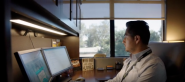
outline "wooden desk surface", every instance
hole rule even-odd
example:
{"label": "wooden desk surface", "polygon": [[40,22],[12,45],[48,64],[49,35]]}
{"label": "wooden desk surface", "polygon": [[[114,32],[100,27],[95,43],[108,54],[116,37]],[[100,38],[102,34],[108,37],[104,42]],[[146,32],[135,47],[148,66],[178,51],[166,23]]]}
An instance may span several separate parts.
{"label": "wooden desk surface", "polygon": [[84,77],[85,78],[85,82],[98,82],[98,80],[107,79],[107,80],[110,79],[114,78],[116,75],[120,70],[107,70],[101,71],[95,70],[83,71],[79,70],[81,71],[74,71],[74,73],[72,77],[72,80],[74,80],[78,78],[79,77]]}

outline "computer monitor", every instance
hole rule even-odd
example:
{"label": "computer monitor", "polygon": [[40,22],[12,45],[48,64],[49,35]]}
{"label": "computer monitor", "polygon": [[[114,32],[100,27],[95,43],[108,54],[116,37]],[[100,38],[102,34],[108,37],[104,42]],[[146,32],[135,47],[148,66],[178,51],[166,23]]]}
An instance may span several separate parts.
{"label": "computer monitor", "polygon": [[33,49],[18,51],[14,53],[15,56],[17,61],[22,73],[24,74],[22,75],[26,77],[25,78],[26,82],[49,82],[51,77],[50,72],[49,74],[49,69],[48,69],[43,57],[41,51],[41,49],[37,48],[39,49]]}
{"label": "computer monitor", "polygon": [[55,78],[55,77],[60,75],[70,69],[73,68],[72,63],[71,65],[71,61],[69,57],[68,52],[65,46],[60,46],[58,47],[52,47],[46,48],[42,48],[43,57],[45,58],[46,63],[53,78]]}

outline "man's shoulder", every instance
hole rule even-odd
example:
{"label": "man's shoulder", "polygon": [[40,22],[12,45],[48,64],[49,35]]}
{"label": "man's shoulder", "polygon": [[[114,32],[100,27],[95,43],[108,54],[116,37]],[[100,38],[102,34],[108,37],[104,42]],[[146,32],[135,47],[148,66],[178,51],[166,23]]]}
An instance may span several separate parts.
{"label": "man's shoulder", "polygon": [[164,64],[160,57],[152,53],[147,57],[146,57],[144,61],[143,62],[144,64],[148,64],[153,65],[159,64],[164,66]]}
{"label": "man's shoulder", "polygon": [[124,59],[124,63],[126,63],[130,61],[131,59],[129,56],[125,61]]}

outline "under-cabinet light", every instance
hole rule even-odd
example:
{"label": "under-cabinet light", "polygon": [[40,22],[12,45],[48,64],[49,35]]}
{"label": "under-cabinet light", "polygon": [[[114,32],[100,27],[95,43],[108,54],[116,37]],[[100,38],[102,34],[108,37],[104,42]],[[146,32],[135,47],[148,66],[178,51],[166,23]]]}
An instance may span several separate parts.
{"label": "under-cabinet light", "polygon": [[31,23],[18,19],[14,19],[9,21],[20,24],[31,27],[38,29],[44,30],[50,32],[61,35],[67,35],[61,32],[56,31],[51,29],[49,29],[45,27],[44,27]]}

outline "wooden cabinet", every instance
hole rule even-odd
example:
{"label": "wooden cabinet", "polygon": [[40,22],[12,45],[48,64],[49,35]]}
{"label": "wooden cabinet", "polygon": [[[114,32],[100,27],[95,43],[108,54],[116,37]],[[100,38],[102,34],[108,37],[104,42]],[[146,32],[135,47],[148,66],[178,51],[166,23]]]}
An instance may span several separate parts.
{"label": "wooden cabinet", "polygon": [[[52,14],[58,18],[59,18],[61,14],[60,9],[61,11],[61,4],[58,3],[62,1],[60,0],[33,0],[36,2],[48,11]],[[43,14],[44,14],[44,13],[43,12]]]}
{"label": "wooden cabinet", "polygon": [[64,23],[74,30],[79,33],[80,29],[79,30],[80,24],[78,16],[79,17],[80,17],[79,14],[81,11],[79,9],[80,3],[79,5],[80,0],[33,0],[40,5],[56,17]]}
{"label": "wooden cabinet", "polygon": [[59,3],[61,6],[61,12],[64,16],[65,17],[69,20],[71,20],[71,4],[70,0],[62,0],[64,1],[60,1]]}
{"label": "wooden cabinet", "polygon": [[77,12],[78,14],[77,5],[78,2],[70,0],[12,0],[11,3],[11,8],[12,11],[27,17],[34,20],[36,22],[43,23],[50,27],[51,28],[55,27],[60,31],[64,31],[70,34],[77,36],[79,34],[80,30],[78,26],[80,25],[78,24],[77,23],[78,19]]}
{"label": "wooden cabinet", "polygon": [[71,20],[76,27],[77,25],[77,19],[76,21],[77,17],[77,1],[76,0],[72,0],[71,7],[71,11],[72,9],[71,14]]}
{"label": "wooden cabinet", "polygon": [[80,8],[81,3],[80,0],[78,0],[77,5],[77,29],[78,27],[80,31],[81,29],[81,6]]}

